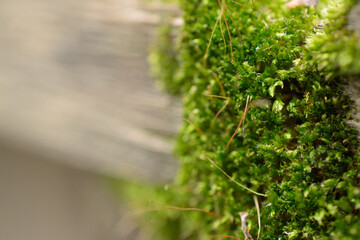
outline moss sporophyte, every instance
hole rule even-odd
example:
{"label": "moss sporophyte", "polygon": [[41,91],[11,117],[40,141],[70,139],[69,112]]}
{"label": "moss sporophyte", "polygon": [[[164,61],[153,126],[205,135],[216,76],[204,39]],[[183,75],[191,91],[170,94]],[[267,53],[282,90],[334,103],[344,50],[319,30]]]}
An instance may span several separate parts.
{"label": "moss sporophyte", "polygon": [[173,39],[170,27],[163,27],[158,48],[154,48],[152,63],[164,87],[172,92],[183,94],[184,120],[175,149],[181,167],[176,179],[167,191],[156,189],[151,195],[164,205],[201,209],[218,215],[218,218],[200,211],[162,211],[151,217],[157,221],[151,226],[154,230],[154,239],[208,239],[214,237],[244,238],[245,234],[239,213],[247,212],[246,226],[249,236],[256,236],[260,239],[360,239],[360,182],[357,131],[347,123],[353,109],[353,103],[344,90],[349,79],[360,73],[360,43],[357,35],[346,28],[346,16],[355,2],[351,0],[325,0],[307,4],[303,1],[288,2],[281,0],[236,1],[224,0],[180,0],[184,22],[178,40]]}

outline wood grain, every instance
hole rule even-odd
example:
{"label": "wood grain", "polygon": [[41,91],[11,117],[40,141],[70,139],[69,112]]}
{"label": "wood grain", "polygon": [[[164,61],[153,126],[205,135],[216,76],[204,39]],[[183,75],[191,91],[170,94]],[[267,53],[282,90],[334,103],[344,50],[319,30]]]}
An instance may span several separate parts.
{"label": "wood grain", "polygon": [[140,179],[152,181],[164,181],[173,177],[176,169],[176,163],[171,154],[174,138],[181,120],[181,109],[179,100],[157,90],[153,80],[149,77],[147,59],[147,49],[154,35],[154,27],[161,17],[155,12],[148,12],[138,1],[62,0],[21,0],[17,1],[5,0],[0,3],[0,103],[0,141],[6,146],[29,151],[44,156],[50,160],[55,160],[94,171],[131,179]]}

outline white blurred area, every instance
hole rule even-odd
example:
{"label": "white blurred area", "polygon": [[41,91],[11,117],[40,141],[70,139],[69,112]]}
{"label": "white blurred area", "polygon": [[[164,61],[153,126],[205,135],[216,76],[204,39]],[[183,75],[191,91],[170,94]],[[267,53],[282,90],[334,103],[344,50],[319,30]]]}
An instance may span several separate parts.
{"label": "white blurred area", "polygon": [[118,223],[122,215],[110,193],[101,182],[99,174],[127,179],[161,183],[171,180],[175,174],[176,164],[171,153],[174,136],[181,120],[180,101],[157,90],[148,72],[147,55],[148,47],[155,34],[154,28],[161,20],[161,14],[168,11],[177,12],[174,7],[149,1],[127,0],[0,0],[0,214],[0,239],[12,240],[29,239],[65,239],[70,240],[105,239],[138,239],[132,235],[120,233]]}

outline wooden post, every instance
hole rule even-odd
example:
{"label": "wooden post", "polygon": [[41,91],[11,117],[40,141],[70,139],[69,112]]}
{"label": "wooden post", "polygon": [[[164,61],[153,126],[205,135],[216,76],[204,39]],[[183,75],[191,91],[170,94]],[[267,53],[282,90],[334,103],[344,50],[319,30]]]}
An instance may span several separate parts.
{"label": "wooden post", "polygon": [[26,0],[5,0],[0,3],[0,92],[0,143],[4,146],[89,170],[131,179],[141,179],[154,182],[167,180],[173,178],[176,168],[176,162],[171,154],[175,134],[181,121],[181,109],[179,100],[157,90],[148,72],[147,55],[148,46],[154,34],[154,26],[160,20],[160,15],[153,11],[148,11],[137,1],[114,0],[110,1],[90,0],[40,0],[36,1]]}

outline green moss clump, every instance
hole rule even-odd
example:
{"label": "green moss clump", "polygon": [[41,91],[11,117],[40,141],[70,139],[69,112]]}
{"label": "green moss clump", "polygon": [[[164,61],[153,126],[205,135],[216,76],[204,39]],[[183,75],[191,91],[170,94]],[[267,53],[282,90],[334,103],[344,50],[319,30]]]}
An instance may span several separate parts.
{"label": "green moss clump", "polygon": [[[182,83],[184,115],[192,124],[184,123],[175,150],[181,161],[181,168],[176,181],[170,188],[173,196],[178,194],[182,197],[168,199],[168,205],[199,208],[219,214],[220,218],[200,213],[172,213],[167,217],[178,222],[177,236],[171,235],[170,239],[208,239],[213,235],[229,235],[243,238],[239,213],[245,211],[249,212],[250,234],[255,238],[258,232],[257,213],[253,200],[254,194],[231,181],[208,161],[204,153],[235,180],[256,192],[265,193],[266,197],[259,196],[262,226],[260,239],[360,239],[360,183],[357,132],[345,122],[353,105],[344,91],[346,80],[345,75],[359,73],[359,41],[355,35],[344,28],[347,13],[355,1],[345,0],[323,2],[316,7],[299,7],[287,10],[284,1],[276,0],[255,1],[256,6],[250,1],[237,2],[200,0],[184,1],[180,2],[183,11],[184,25],[182,29],[177,60],[180,64],[176,71],[176,79],[163,65],[164,76],[171,75],[167,80]],[[244,125],[238,130],[233,140],[228,142],[246,111],[247,98],[250,102]],[[326,13],[320,13],[326,7]],[[166,212],[161,216],[166,218]]]}
{"label": "green moss clump", "polygon": [[306,40],[306,48],[311,52],[314,57],[314,63],[318,65],[320,70],[327,74],[327,78],[347,74],[360,74],[360,61],[356,60],[360,57],[360,42],[356,33],[346,29],[347,14],[352,6],[354,2],[350,1],[332,1],[328,4],[323,6],[320,13],[321,18],[318,22],[318,28],[313,31],[315,32],[308,36]]}
{"label": "green moss clump", "polygon": [[173,35],[171,25],[165,24],[159,27],[158,31],[158,35],[153,46],[151,47],[149,56],[149,60],[151,67],[151,73],[156,79],[160,89],[165,90],[172,94],[178,94],[181,89],[181,82],[177,82],[181,79],[176,77],[176,72],[179,67],[179,62],[177,57],[176,40]]}

